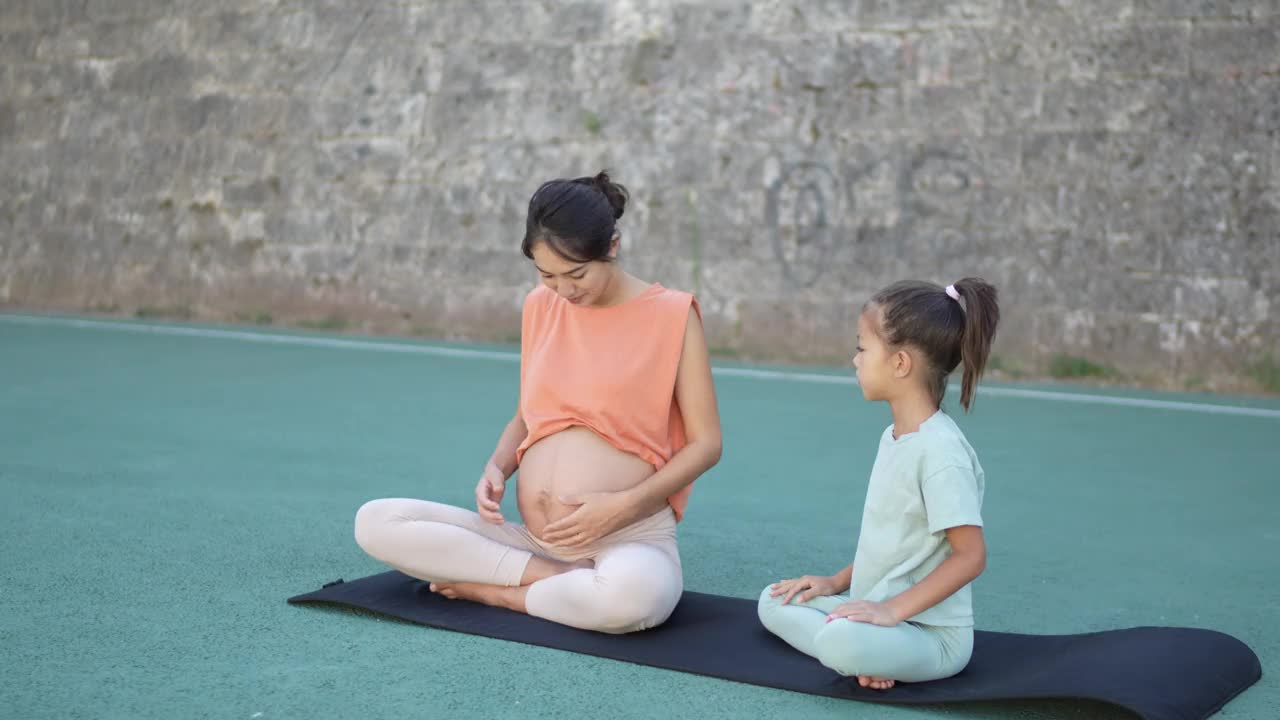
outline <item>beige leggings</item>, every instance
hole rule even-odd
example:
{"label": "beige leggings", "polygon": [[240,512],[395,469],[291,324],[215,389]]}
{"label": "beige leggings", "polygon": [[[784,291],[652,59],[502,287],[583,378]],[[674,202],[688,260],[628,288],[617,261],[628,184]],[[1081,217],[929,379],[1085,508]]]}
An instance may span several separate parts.
{"label": "beige leggings", "polygon": [[682,571],[676,543],[676,520],[670,507],[584,547],[570,550],[544,544],[521,524],[491,524],[472,511],[449,505],[414,499],[377,499],[364,504],[355,515],[355,541],[371,556],[408,575],[423,580],[465,582],[517,586],[532,555],[560,561],[594,560],[594,568],[573,570],[530,584],[525,603],[529,614],[573,627],[612,633],[624,633],[656,627],[668,618],[682,595]]}

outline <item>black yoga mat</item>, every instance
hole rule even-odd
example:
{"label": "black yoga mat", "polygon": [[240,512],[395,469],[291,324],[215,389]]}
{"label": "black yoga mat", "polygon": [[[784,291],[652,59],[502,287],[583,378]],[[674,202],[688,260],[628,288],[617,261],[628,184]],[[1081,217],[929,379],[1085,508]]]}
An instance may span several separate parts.
{"label": "black yoga mat", "polygon": [[1262,676],[1258,657],[1241,641],[1216,631],[1173,627],[1144,627],[1066,636],[1030,635],[977,631],[972,661],[963,672],[946,680],[898,685],[884,692],[865,689],[789,647],[758,624],[755,601],[686,591],[670,619],[660,628],[626,635],[611,635],[573,629],[526,615],[464,601],[450,601],[430,592],[423,582],[393,571],[346,583],[340,581],[288,600],[292,604],[325,603],[366,609],[432,627],[519,642],[770,687],[853,700],[893,703],[918,703],[1010,699],[1069,698],[1090,699],[1121,706],[1149,720],[1195,720],[1208,717]]}

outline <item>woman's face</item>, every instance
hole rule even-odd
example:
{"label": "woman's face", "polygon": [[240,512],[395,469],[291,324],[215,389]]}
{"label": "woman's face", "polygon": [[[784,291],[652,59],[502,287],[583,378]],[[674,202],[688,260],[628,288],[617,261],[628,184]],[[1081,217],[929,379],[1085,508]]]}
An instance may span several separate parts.
{"label": "woman's face", "polygon": [[[545,285],[573,304],[590,306],[599,302],[610,286],[617,273],[616,264],[603,260],[580,262],[567,259],[553,251],[546,242],[540,242],[532,247],[533,261]],[[615,236],[608,258],[616,257],[617,240]]]}

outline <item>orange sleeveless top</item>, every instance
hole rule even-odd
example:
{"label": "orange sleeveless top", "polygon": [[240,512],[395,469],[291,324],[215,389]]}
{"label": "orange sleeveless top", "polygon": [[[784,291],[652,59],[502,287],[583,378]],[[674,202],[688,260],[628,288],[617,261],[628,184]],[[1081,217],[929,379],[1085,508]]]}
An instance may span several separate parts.
{"label": "orange sleeveless top", "polygon": [[[660,470],[686,443],[685,427],[675,396],[675,383],[690,307],[701,317],[700,307],[692,294],[666,289],[656,282],[635,298],[611,307],[575,306],[543,285],[529,293],[523,305],[520,396],[521,414],[529,433],[516,452],[517,466],[528,448],[545,437],[573,426],[587,427],[621,451],[638,456]],[[682,518],[692,487],[692,483],[668,499],[677,519]]]}

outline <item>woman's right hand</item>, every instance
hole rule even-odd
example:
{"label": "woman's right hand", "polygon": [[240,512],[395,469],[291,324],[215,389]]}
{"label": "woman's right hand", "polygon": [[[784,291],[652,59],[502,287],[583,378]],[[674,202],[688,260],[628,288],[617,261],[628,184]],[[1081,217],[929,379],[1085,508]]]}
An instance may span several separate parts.
{"label": "woman's right hand", "polygon": [[491,462],[488,462],[476,488],[477,512],[485,520],[493,524],[504,524],[504,518],[501,513],[500,504],[505,491],[506,478],[501,470]]}
{"label": "woman's right hand", "polygon": [[771,585],[771,597],[785,596],[781,604],[788,604],[793,597],[797,597],[799,602],[806,602],[816,597],[834,595],[840,591],[834,579],[828,576],[818,576],[806,575],[798,578],[783,580]]}

